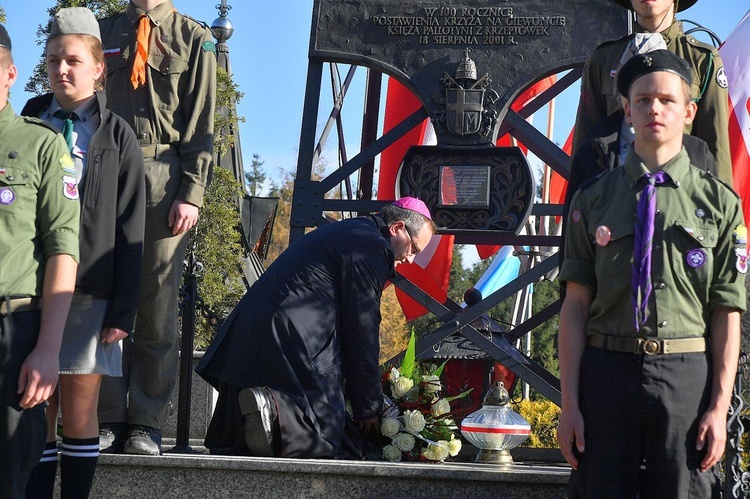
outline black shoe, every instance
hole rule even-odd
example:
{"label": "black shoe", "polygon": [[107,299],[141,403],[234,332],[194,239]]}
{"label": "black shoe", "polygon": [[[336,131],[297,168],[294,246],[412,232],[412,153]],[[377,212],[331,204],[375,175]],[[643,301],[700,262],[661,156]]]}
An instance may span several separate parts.
{"label": "black shoe", "polygon": [[124,446],[127,436],[127,423],[103,423],[99,425],[99,441],[100,453],[114,453],[119,454],[123,452]]}
{"label": "black shoe", "polygon": [[269,392],[264,388],[248,388],[240,391],[239,396],[240,411],[245,418],[245,426],[244,430],[245,442],[252,455],[258,457],[273,457],[274,441],[273,437],[274,405]]}
{"label": "black shoe", "polygon": [[128,431],[128,439],[125,444],[124,451],[126,454],[147,455],[152,455],[156,456],[161,454],[161,431],[155,428],[139,425],[130,425]]}

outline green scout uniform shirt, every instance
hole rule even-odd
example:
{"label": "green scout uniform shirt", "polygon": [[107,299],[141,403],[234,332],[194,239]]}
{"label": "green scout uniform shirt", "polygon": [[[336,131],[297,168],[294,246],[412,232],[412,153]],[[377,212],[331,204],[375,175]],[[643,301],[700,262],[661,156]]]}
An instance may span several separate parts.
{"label": "green scout uniform shirt", "polygon": [[[684,132],[705,140],[716,159],[718,177],[732,186],[732,171],[728,132],[728,103],[727,80],[723,63],[716,48],[697,41],[694,37],[684,34],[681,23],[676,21],[667,30],[660,32],[669,50],[688,61],[693,69],[692,95],[698,107],[694,122]],[[591,138],[591,127],[622,107],[616,87],[616,75],[622,55],[632,37],[625,37],[618,40],[604,43],[597,48],[589,58],[583,71],[581,94],[574,131],[573,152]],[[636,33],[645,31],[636,23]]]}
{"label": "green scout uniform shirt", "polygon": [[40,296],[42,292],[44,265],[46,259],[55,254],[67,254],[78,260],[79,241],[78,236],[80,211],[74,165],[63,137],[45,126],[38,119],[16,117],[9,102],[0,113],[0,296]]}
{"label": "green scout uniform shirt", "polygon": [[213,136],[213,123],[216,95],[216,54],[209,30],[203,25],[176,12],[171,1],[166,1],[147,13],[152,22],[145,84],[134,90],[130,79],[135,51],[136,33],[140,15],[146,13],[130,2],[125,12],[99,21],[107,65],[107,100],[109,109],[124,118],[134,130],[140,145],[169,144],[176,146],[181,160],[182,176],[176,198],[200,206],[211,175]]}
{"label": "green scout uniform shirt", "polygon": [[[656,213],[651,272],[653,288],[648,307],[648,320],[639,333],[635,332],[633,307],[631,301],[631,281],[636,205],[644,183],[636,183],[640,176],[648,171],[634,152],[629,154],[624,166],[602,174],[592,183],[578,191],[573,199],[569,216],[564,259],[559,279],[584,285],[595,291],[586,332],[628,337],[683,338],[701,336],[708,332],[711,311],[721,306],[742,310],[746,308],[745,274],[745,237],[734,236],[733,231],[744,223],[740,203],[734,192],[717,179],[689,164],[688,155],[684,149],[661,169],[673,180],[656,187]],[[701,248],[706,257],[705,263],[694,268],[687,263],[688,252]],[[602,225],[611,230],[611,241],[602,247],[595,242],[595,232]]]}

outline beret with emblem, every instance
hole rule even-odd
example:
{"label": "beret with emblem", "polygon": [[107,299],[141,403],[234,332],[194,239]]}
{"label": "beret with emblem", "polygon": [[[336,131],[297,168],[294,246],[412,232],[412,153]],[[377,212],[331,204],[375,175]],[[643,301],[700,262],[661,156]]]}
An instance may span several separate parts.
{"label": "beret with emblem", "polygon": [[6,29],[3,25],[0,24],[0,47],[6,48],[10,51],[12,49],[11,40],[8,33]]}
{"label": "beret with emblem", "polygon": [[627,97],[631,86],[634,81],[642,76],[655,72],[669,72],[675,74],[684,80],[688,85],[692,85],[692,72],[689,63],[672,52],[662,49],[643,54],[638,54],[629,59],[618,72],[617,77],[617,90],[622,96]]}
{"label": "beret with emblem", "polygon": [[98,23],[92,11],[84,7],[61,8],[54,16],[53,22],[50,31],[50,36],[65,35],[87,35],[92,36],[101,41],[100,31]]}
{"label": "beret with emblem", "polygon": [[[686,10],[695,4],[698,0],[679,0],[679,4],[676,0],[675,3],[678,3],[676,11],[679,12]],[[631,0],[613,0],[620,6],[633,11]]]}

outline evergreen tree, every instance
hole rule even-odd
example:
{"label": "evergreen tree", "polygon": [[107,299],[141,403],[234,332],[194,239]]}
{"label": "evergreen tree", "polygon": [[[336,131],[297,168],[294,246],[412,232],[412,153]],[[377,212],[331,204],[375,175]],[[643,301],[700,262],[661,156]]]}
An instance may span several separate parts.
{"label": "evergreen tree", "polygon": [[258,195],[266,179],[265,169],[263,168],[264,162],[260,160],[258,153],[252,155],[252,161],[250,165],[250,170],[245,172],[245,177],[250,191],[250,195],[254,196]]}

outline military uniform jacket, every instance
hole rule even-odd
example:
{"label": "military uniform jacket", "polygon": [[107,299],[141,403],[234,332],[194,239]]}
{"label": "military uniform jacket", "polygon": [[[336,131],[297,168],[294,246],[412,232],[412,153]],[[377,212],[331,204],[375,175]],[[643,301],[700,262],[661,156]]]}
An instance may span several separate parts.
{"label": "military uniform jacket", "polygon": [[45,259],[57,254],[67,254],[78,260],[79,205],[74,166],[63,137],[37,119],[16,117],[9,102],[0,112],[0,296],[41,296]]}
{"label": "military uniform jacket", "polygon": [[[106,108],[106,98],[103,92],[96,92],[100,125],[91,138],[86,158],[88,169],[80,188],[81,219],[80,226],[80,256],[76,284],[77,290],[109,301],[103,327],[114,327],[127,332],[132,331],[138,307],[145,220],[145,185],[142,155],[132,131],[125,121]],[[52,103],[52,93],[28,100],[21,114],[36,117],[43,113]]]}
{"label": "military uniform jacket", "polygon": [[[720,306],[744,311],[746,305],[745,276],[746,268],[746,235],[740,203],[735,193],[722,182],[689,164],[685,148],[661,169],[671,177],[665,184],[656,187],[656,210],[651,276],[653,288],[648,307],[648,320],[636,335],[631,297],[631,283],[636,205],[643,185],[638,178],[648,171],[634,152],[629,154],[624,166],[605,173],[574,196],[569,216],[564,259],[559,279],[584,285],[595,291],[586,332],[629,337],[681,338],[703,336],[708,332],[711,311]],[[610,228],[612,238],[604,245],[597,244],[595,234],[599,227]]]}
{"label": "military uniform jacket", "polygon": [[216,388],[222,383],[237,388],[266,386],[284,393],[292,398],[324,438],[336,448],[344,435],[345,408],[344,385],[356,420],[376,417],[382,409],[383,398],[379,360],[380,300],[383,288],[394,272],[394,258],[387,227],[379,216],[368,216],[329,224],[314,230],[292,244],[266,271],[241,300],[207,351],[196,371]]}
{"label": "military uniform jacket", "polygon": [[[669,50],[688,61],[693,70],[692,96],[699,107],[692,126],[686,127],[685,133],[701,138],[707,143],[716,160],[719,178],[731,185],[732,181],[732,169],[728,133],[728,102],[727,79],[722,60],[716,49],[698,41],[692,36],[683,34],[681,23],[677,21],[661,33]],[[612,113],[621,109],[620,98],[616,88],[616,75],[622,55],[632,36],[628,36],[615,41],[607,42],[597,47],[588,60],[583,72],[581,93],[574,132],[573,152],[592,138],[592,128]],[[636,24],[636,31],[643,32],[642,28]]]}
{"label": "military uniform jacket", "polygon": [[128,122],[135,132],[140,145],[167,144],[177,148],[181,160],[182,176],[176,198],[201,207],[205,188],[210,180],[213,140],[213,123],[216,95],[216,55],[210,32],[204,25],[176,12],[171,1],[166,1],[147,13],[152,22],[146,71],[146,83],[134,91],[130,78],[134,59],[137,27],[140,15],[145,13],[131,2],[125,12],[99,21],[107,65],[107,97],[109,108]]}

